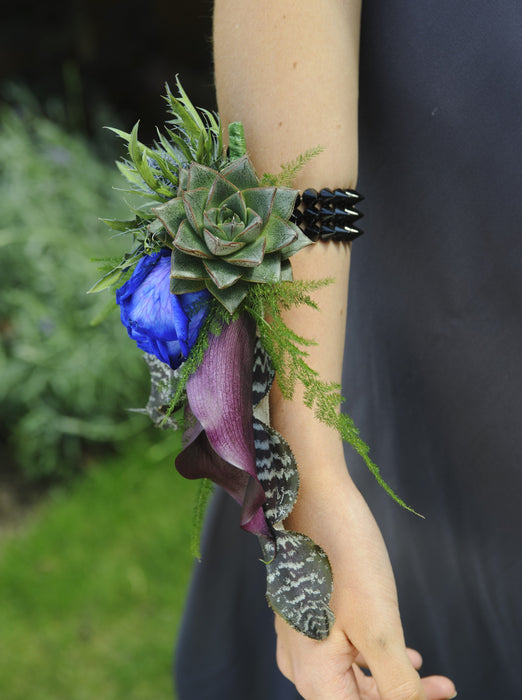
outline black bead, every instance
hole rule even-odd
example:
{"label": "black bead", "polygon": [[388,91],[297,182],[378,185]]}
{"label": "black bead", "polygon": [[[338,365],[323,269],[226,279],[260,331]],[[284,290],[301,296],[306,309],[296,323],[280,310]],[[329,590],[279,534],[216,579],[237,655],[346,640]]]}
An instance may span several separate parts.
{"label": "black bead", "polygon": [[322,188],[319,194],[320,199],[323,204],[327,204],[331,202],[334,198],[334,194],[331,190],[327,188]]}
{"label": "black bead", "polygon": [[319,212],[315,209],[309,207],[309,208],[305,209],[303,213],[303,218],[305,222],[310,223],[315,223],[317,220],[319,216]]}
{"label": "black bead", "polygon": [[339,236],[339,240],[345,240],[350,241],[354,240],[362,234],[361,230],[355,227],[345,226],[346,227],[335,226],[335,234]]}
{"label": "black bead", "polygon": [[[297,196],[291,221],[297,224],[312,241],[322,240],[351,241],[362,235],[362,231],[352,224],[363,215],[353,207],[364,198],[353,190],[337,188],[333,191],[324,187],[319,194],[313,188],[309,188],[303,192],[301,197]],[[302,201],[305,207],[304,211],[299,210],[299,206]]]}
{"label": "black bead", "polygon": [[320,231],[319,228],[313,225],[309,225],[305,227],[304,232],[312,241],[316,241],[318,240],[320,235]]}
{"label": "black bead", "polygon": [[320,236],[321,240],[328,240],[333,238],[335,234],[335,228],[332,226],[326,225],[322,225],[320,231]]}
{"label": "black bead", "polygon": [[313,206],[317,201],[318,197],[317,190],[310,188],[305,190],[302,194],[302,200],[306,207]]}
{"label": "black bead", "polygon": [[299,225],[303,222],[304,218],[303,213],[302,211],[298,209],[294,209],[294,211],[291,217],[291,220],[298,225]]}
{"label": "black bead", "polygon": [[335,201],[336,204],[343,207],[348,207],[353,205],[362,200],[363,198],[360,194],[353,190],[343,190],[339,188],[334,191]]}
{"label": "black bead", "polygon": [[324,207],[322,207],[319,212],[319,217],[322,222],[328,222],[333,217],[334,213],[331,209]]}
{"label": "black bead", "polygon": [[362,214],[354,209],[344,209],[336,207],[334,211],[334,220],[336,224],[343,225],[344,223],[348,224],[355,221],[360,218],[361,218]]}

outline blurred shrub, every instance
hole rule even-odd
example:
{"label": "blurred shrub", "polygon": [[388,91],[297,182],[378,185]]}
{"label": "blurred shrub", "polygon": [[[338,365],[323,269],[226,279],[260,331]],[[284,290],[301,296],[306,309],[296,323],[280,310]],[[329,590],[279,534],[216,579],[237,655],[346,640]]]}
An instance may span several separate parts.
{"label": "blurred shrub", "polygon": [[97,218],[122,216],[122,195],[111,188],[122,183],[113,166],[103,163],[86,142],[31,111],[4,108],[0,116],[0,418],[2,443],[7,444],[7,461],[29,476],[61,476],[79,470],[95,443],[114,443],[145,424],[141,417],[128,414],[125,408],[143,405],[147,395],[147,374],[141,356],[120,325],[117,312],[95,328],[90,323],[112,300],[110,293],[87,295],[86,291],[99,275],[92,258],[119,254],[120,244]]}

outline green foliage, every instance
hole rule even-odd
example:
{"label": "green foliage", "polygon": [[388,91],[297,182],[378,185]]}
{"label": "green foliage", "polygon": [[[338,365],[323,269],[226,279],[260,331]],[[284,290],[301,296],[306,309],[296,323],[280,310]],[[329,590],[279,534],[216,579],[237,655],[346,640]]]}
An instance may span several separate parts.
{"label": "green foliage", "polygon": [[244,307],[256,320],[261,341],[269,355],[275,368],[277,380],[283,396],[291,400],[297,383],[303,385],[305,405],[314,410],[317,419],[337,430],[340,435],[362,458],[368,468],[382,488],[398,503],[408,510],[415,512],[400,499],[383,479],[377,466],[370,458],[368,445],[360,438],[359,433],[351,417],[340,412],[340,406],[343,401],[340,384],[323,381],[307,363],[306,359],[308,354],[304,348],[314,343],[294,333],[285,323],[281,312],[294,306],[303,304],[313,308],[318,308],[310,296],[312,292],[330,283],[331,279],[308,282],[296,281],[289,283],[257,285],[250,292]]}
{"label": "green foliage", "polygon": [[191,553],[198,561],[201,560],[201,553],[200,548],[201,534],[207,505],[208,501],[214,490],[214,483],[208,479],[204,478],[198,480],[198,491],[194,506],[192,522]]}
{"label": "green foliage", "polygon": [[160,221],[156,219],[153,208],[169,201],[177,196],[180,169],[194,162],[219,170],[227,161],[224,153],[222,129],[217,115],[194,106],[177,80],[178,97],[174,96],[167,84],[165,97],[171,117],[163,133],[158,130],[158,139],[151,148],[138,141],[138,121],[130,133],[108,127],[126,142],[129,157],[117,163],[120,172],[127,181],[127,189],[122,190],[143,200],[139,207],[130,207],[135,216],[133,220],[104,219],[105,223],[122,234],[133,238],[133,249],[115,266],[108,269],[103,277],[90,288],[88,292],[98,292],[121,283],[143,255],[156,251],[165,246],[172,247],[171,239]]}
{"label": "green foliage", "polygon": [[[177,99],[172,93],[168,85],[166,85],[167,94],[166,99],[172,119],[168,122],[175,127],[175,135],[184,137],[184,141],[188,146],[188,157],[186,162],[194,161],[218,170],[225,163],[222,130],[218,115],[203,109],[194,107],[177,78],[176,83],[179,95]],[[168,135],[172,135],[170,129]],[[174,142],[178,145],[176,138]]]}
{"label": "green foliage", "polygon": [[245,136],[243,124],[240,122],[233,122],[228,125],[229,143],[229,152],[230,160],[234,160],[239,159],[247,153]]}
{"label": "green foliage", "polygon": [[178,434],[153,431],[154,444],[136,437],[121,456],[99,463],[86,477],[51,493],[16,535],[2,536],[0,563],[0,680],[2,699],[18,700],[158,700],[172,698],[172,651],[193,560],[189,551],[191,511],[196,485],[177,474],[173,462],[180,445]]}
{"label": "green foliage", "polygon": [[98,214],[119,215],[119,198],[110,187],[117,182],[112,168],[102,163],[89,145],[33,112],[20,113],[4,108],[0,121],[0,290],[2,301],[0,309],[0,410],[4,444],[8,439],[8,452],[3,461],[23,469],[30,477],[77,472],[85,458],[85,441],[109,443],[123,438],[141,424],[143,419],[128,416],[124,408],[141,403],[147,392],[146,367],[122,328],[116,322],[92,328],[91,319],[103,316],[108,300],[85,295],[92,281],[91,256],[98,252],[121,257],[121,239],[106,240],[106,229],[97,219]]}
{"label": "green foliage", "polygon": [[232,314],[246,296],[250,285],[289,279],[292,275],[288,258],[311,242],[291,220],[297,192],[288,188],[258,187],[259,181],[248,156],[244,155],[219,172],[195,162],[181,172],[177,198],[152,209],[171,236],[173,246],[170,291],[176,294],[198,291],[205,288]]}
{"label": "green foliage", "polygon": [[281,171],[276,175],[265,173],[261,179],[261,184],[265,186],[292,187],[295,177],[304,166],[323,151],[323,147],[319,146],[308,150],[304,153],[300,155],[293,161],[281,165]]}

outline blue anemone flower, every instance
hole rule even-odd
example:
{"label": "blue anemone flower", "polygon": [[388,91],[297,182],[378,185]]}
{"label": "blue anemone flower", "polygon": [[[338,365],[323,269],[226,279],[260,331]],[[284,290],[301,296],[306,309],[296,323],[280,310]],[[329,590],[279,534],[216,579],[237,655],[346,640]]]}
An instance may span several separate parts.
{"label": "blue anemone flower", "polygon": [[162,249],[149,256],[144,256],[138,263],[131,277],[116,293],[116,301],[120,305],[121,319],[130,337],[135,340],[139,348],[155,356],[175,370],[183,362],[196,340],[208,310],[207,302],[210,296],[207,290],[176,295],[170,292],[171,250]]}

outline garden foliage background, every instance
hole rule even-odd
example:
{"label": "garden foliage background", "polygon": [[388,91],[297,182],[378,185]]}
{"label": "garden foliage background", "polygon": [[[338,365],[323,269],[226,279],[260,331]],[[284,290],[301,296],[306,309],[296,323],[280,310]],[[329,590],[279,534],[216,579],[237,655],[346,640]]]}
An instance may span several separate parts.
{"label": "garden foliage background", "polygon": [[43,3],[21,1],[4,13],[0,29],[0,689],[5,700],[73,700],[98,697],[152,700],[172,697],[170,671],[172,647],[191,564],[189,551],[193,484],[183,482],[173,469],[179,438],[153,429],[145,418],[125,411],[145,404],[148,393],[148,376],[140,354],[113,313],[96,325],[113,305],[110,294],[86,295],[99,272],[92,258],[118,254],[122,243],[97,219],[126,217],[122,194],[113,188],[122,185],[113,161],[122,154],[120,142],[101,127],[105,123],[127,130],[141,117],[143,141],[152,140],[155,126],[164,120],[163,85],[178,73],[195,103],[214,109],[210,56],[210,3],[87,1]]}

